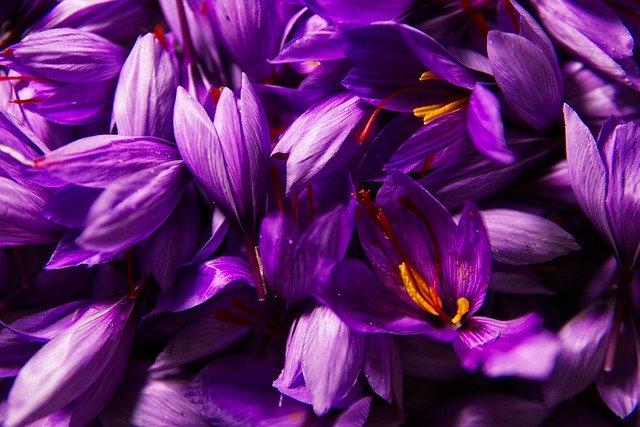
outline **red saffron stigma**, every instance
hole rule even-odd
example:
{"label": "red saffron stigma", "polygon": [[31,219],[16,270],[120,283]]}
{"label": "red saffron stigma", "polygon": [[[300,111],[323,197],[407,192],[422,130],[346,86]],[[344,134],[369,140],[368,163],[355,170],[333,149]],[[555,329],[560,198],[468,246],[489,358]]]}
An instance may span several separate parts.
{"label": "red saffron stigma", "polygon": [[[636,19],[640,21],[640,12],[635,12],[637,11],[630,10],[612,1],[605,1],[606,4],[620,13]],[[640,0],[634,0],[634,3],[640,5]]]}
{"label": "red saffron stigma", "polygon": [[220,88],[215,88],[213,87],[208,91],[212,98],[215,104],[217,105],[221,96],[222,92],[225,87],[223,86],[218,87]]}
{"label": "red saffron stigma", "polygon": [[421,170],[420,177],[421,178],[423,178],[429,174],[432,163],[433,163],[434,155],[432,154],[427,157],[424,162]]}
{"label": "red saffron stigma", "polygon": [[313,191],[311,184],[306,188],[307,192],[307,195],[309,207],[309,212],[310,222],[313,222],[315,218]]}
{"label": "red saffron stigma", "polygon": [[471,19],[473,23],[477,26],[485,38],[488,35],[489,29],[488,25],[484,17],[481,13],[475,11],[469,0],[460,0],[464,10]]}
{"label": "red saffron stigma", "polygon": [[281,189],[279,184],[278,171],[276,167],[272,166],[269,171],[270,176],[273,184],[273,187],[276,198],[278,209],[280,212],[284,214],[284,206]]}
{"label": "red saffron stigma", "polygon": [[201,7],[201,8],[200,12],[202,16],[206,16],[206,15],[208,11],[208,7],[207,0],[203,0]]}
{"label": "red saffron stigma", "polygon": [[404,88],[391,93],[388,97],[381,101],[377,107],[368,120],[363,130],[359,136],[357,140],[360,145],[364,142],[372,130],[373,124],[380,113],[387,103],[401,94],[408,91],[415,90],[415,88]]}
{"label": "red saffron stigma", "polygon": [[27,99],[17,99],[9,101],[11,103],[19,105],[42,102],[46,99],[44,98],[31,98]]}
{"label": "red saffron stigma", "polygon": [[5,55],[3,56],[8,56],[13,54],[15,50],[12,48],[6,48],[8,49],[4,49],[0,54]]}
{"label": "red saffron stigma", "polygon": [[163,27],[163,25],[159,23],[154,28],[153,33],[156,38],[160,44],[164,49],[168,49],[168,46]]}
{"label": "red saffron stigma", "polygon": [[27,76],[0,76],[0,81],[40,81],[49,80],[45,77]]}
{"label": "red saffron stigma", "polygon": [[298,197],[296,192],[294,192],[291,197],[292,205],[292,213],[293,221],[295,225],[298,225],[298,206],[297,208],[298,201]]}
{"label": "red saffron stigma", "polygon": [[520,33],[520,27],[519,22],[517,18],[515,7],[513,5],[510,0],[502,0],[504,4],[509,15],[513,25],[516,31],[516,33]]}

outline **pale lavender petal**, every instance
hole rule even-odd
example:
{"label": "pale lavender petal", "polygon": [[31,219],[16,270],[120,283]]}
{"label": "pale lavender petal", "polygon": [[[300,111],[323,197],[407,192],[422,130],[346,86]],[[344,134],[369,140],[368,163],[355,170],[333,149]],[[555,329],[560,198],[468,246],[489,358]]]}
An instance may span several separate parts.
{"label": "pale lavender petal", "polygon": [[599,394],[610,409],[620,418],[626,418],[636,407],[640,396],[640,346],[633,320],[629,319],[623,326],[617,342],[616,352],[612,372],[601,371],[596,380],[596,384]]}
{"label": "pale lavender petal", "polygon": [[608,177],[606,189],[605,209],[609,225],[618,255],[623,268],[633,270],[637,264],[640,251],[640,150],[636,142],[640,139],[640,128],[633,122],[618,124],[614,127],[610,134],[605,134],[607,127],[614,125],[616,119],[611,119],[604,124],[599,140],[600,149]]}
{"label": "pale lavender petal", "polygon": [[306,385],[311,393],[313,407],[316,414],[323,415],[337,402],[347,394],[355,384],[362,366],[365,347],[364,336],[353,331],[336,316],[329,308],[318,306],[313,311],[302,316],[298,323],[303,322],[308,322],[302,355],[301,365]]}
{"label": "pale lavender petal", "polygon": [[488,233],[491,244],[491,249],[494,260],[514,265],[531,264],[545,262],[566,254],[571,251],[580,249],[574,238],[554,222],[536,215],[511,209],[491,209],[480,212]]}
{"label": "pale lavender petal", "polygon": [[555,73],[554,68],[540,48],[525,38],[517,35],[494,30],[489,32],[488,41],[488,54],[497,83],[509,104],[523,120],[540,132],[546,132],[555,124],[560,121],[560,113],[562,102],[562,86]]}
{"label": "pale lavender petal", "polygon": [[573,190],[579,204],[582,209],[604,238],[615,248],[615,244],[610,230],[605,209],[605,193],[608,182],[607,177],[607,172],[595,140],[587,127],[569,106],[565,105],[564,109],[566,132],[567,167]]}
{"label": "pale lavender petal", "polygon": [[51,174],[61,178],[70,183],[91,187],[104,188],[116,180],[130,175],[141,170],[154,167],[162,163],[180,159],[178,152],[174,146],[163,140],[151,137],[126,137],[114,135],[98,135],[78,140],[54,151],[36,160],[36,167],[44,169]]}
{"label": "pale lavender petal", "polygon": [[507,147],[501,115],[500,104],[498,99],[484,84],[476,84],[470,98],[467,119],[467,125],[469,134],[472,141],[478,150],[487,157],[501,164],[505,164],[512,163],[515,159],[514,154]]}
{"label": "pale lavender petal", "polygon": [[546,402],[553,405],[573,396],[585,389],[596,377],[603,367],[607,340],[611,326],[613,310],[612,304],[597,303],[589,307],[569,321],[559,332],[561,347],[555,370],[549,380],[543,384],[544,397]]}
{"label": "pale lavender petal", "polygon": [[400,351],[396,342],[390,335],[382,334],[369,334],[365,336],[366,346],[363,369],[365,375],[369,384],[374,391],[388,402],[401,404],[403,401],[403,371]]}
{"label": "pale lavender petal", "polygon": [[[94,383],[113,361],[113,355],[127,335],[127,330],[132,324],[129,320],[134,305],[133,300],[126,298],[93,304],[73,326],[49,342],[24,365],[14,383],[8,398],[7,426],[15,426],[34,421],[64,406],[80,396]],[[60,364],[61,359],[66,362]]]}
{"label": "pale lavender petal", "polygon": [[357,98],[348,93],[341,93],[323,100],[313,106],[292,123],[273,150],[273,154],[289,154],[287,161],[287,182],[286,187],[287,195],[303,189],[308,185],[327,176],[338,168],[345,165],[357,151],[359,147],[355,137],[363,130],[365,116],[367,109],[363,103]]}
{"label": "pale lavender petal", "polygon": [[68,28],[48,30],[31,34],[16,45],[12,46],[10,57],[19,63],[24,64],[45,76],[51,79],[71,83],[94,83],[117,77],[127,54],[125,49],[104,38],[89,32]]}
{"label": "pale lavender petal", "polygon": [[148,34],[138,39],[122,68],[114,98],[113,117],[120,135],[143,136],[152,136],[168,140],[173,136],[172,119],[176,90],[178,85],[177,66],[175,56],[168,51],[153,34]]}
{"label": "pale lavender petal", "polygon": [[217,294],[231,289],[235,286],[246,286],[246,284],[253,284],[252,274],[246,261],[239,258],[228,256],[223,256],[201,264],[198,269],[183,276],[176,285],[171,288],[168,292],[162,293],[159,297],[155,312],[171,311],[173,312],[185,310],[200,304]]}
{"label": "pale lavender petal", "polygon": [[84,230],[78,240],[78,244],[88,249],[107,252],[123,250],[147,237],[167,219],[175,207],[186,187],[189,178],[186,169],[181,162],[170,162],[152,169],[143,170],[110,186],[98,197],[88,213]]}
{"label": "pale lavender petal", "polygon": [[335,427],[359,427],[364,425],[369,415],[372,398],[368,397],[364,397],[351,405],[351,406],[341,413],[333,425]]}
{"label": "pale lavender petal", "polygon": [[84,225],[87,213],[94,202],[101,192],[101,190],[87,187],[76,186],[71,184],[61,188],[51,195],[45,202],[43,215],[50,220],[58,224],[71,228],[80,228]]}

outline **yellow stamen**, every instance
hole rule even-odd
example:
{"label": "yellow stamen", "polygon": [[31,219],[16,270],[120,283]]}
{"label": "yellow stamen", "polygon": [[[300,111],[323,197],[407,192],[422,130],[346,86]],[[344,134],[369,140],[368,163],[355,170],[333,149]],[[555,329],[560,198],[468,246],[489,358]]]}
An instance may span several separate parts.
{"label": "yellow stamen", "polygon": [[419,78],[420,81],[439,80],[441,79],[433,72],[431,71],[427,71],[423,73],[422,73],[420,77]]}
{"label": "yellow stamen", "polygon": [[415,117],[422,118],[425,125],[437,118],[445,114],[459,110],[468,104],[469,97],[465,97],[461,99],[457,99],[453,101],[419,107],[416,108],[412,111]]}
{"label": "yellow stamen", "polygon": [[469,312],[469,308],[470,308],[469,302],[466,298],[462,297],[457,299],[457,312],[455,316],[451,319],[451,322],[456,325],[460,323],[461,320],[464,315]]}
{"label": "yellow stamen", "polygon": [[406,290],[411,299],[420,307],[431,314],[438,316],[438,309],[442,310],[442,303],[435,289],[427,284],[421,275],[414,269],[407,266],[404,262],[399,265],[400,274]]}
{"label": "yellow stamen", "polygon": [[322,64],[320,62],[311,60],[312,61],[306,61],[306,64],[315,68],[316,67]]}

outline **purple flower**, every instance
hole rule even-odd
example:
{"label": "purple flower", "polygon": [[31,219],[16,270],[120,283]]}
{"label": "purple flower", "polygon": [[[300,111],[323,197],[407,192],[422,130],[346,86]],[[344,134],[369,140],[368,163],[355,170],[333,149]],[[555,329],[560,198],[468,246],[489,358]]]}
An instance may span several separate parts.
{"label": "purple flower", "polygon": [[[331,285],[320,293],[320,297],[351,327],[362,332],[389,332],[403,334],[421,334],[443,341],[452,341],[463,365],[470,370],[482,366],[485,373],[491,376],[514,374],[534,378],[545,378],[552,368],[557,346],[552,336],[540,332],[540,319],[534,313],[508,322],[475,315],[483,304],[488,286],[491,260],[489,240],[478,210],[471,204],[466,204],[457,227],[447,211],[434,198],[411,179],[397,172],[391,172],[377,196],[377,206],[372,203],[367,192],[361,191],[358,196],[362,206],[359,212],[358,231],[370,261],[380,280],[360,262],[351,260],[342,261],[334,270]],[[517,357],[527,358],[537,348],[547,348],[536,363],[523,364]],[[512,352],[512,365],[498,362],[504,352]]]}
{"label": "purple flower", "polygon": [[567,163],[572,186],[580,206],[590,220],[614,250],[622,269],[629,275],[637,269],[640,255],[640,201],[637,196],[640,192],[640,156],[636,142],[640,136],[640,128],[633,122],[624,123],[614,117],[609,118],[604,124],[597,141],[586,126],[568,105],[564,109],[566,128]]}

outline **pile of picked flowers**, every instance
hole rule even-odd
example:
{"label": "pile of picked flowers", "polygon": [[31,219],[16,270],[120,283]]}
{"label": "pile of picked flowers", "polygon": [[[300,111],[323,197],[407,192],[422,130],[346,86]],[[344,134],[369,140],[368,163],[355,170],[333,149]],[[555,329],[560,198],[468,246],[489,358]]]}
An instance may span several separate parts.
{"label": "pile of picked flowers", "polygon": [[640,64],[640,6],[639,0],[25,0],[0,4],[0,424],[4,426],[403,426],[637,426],[640,391]]}

